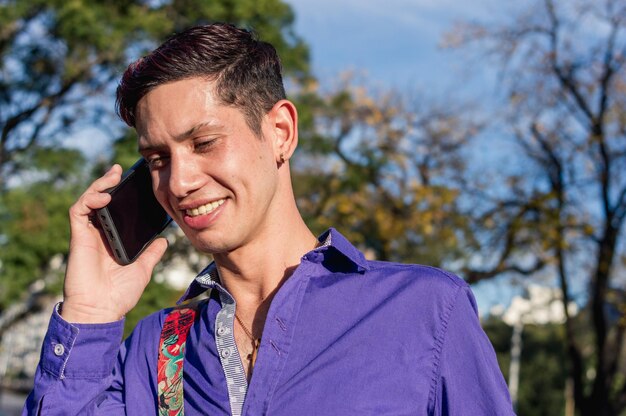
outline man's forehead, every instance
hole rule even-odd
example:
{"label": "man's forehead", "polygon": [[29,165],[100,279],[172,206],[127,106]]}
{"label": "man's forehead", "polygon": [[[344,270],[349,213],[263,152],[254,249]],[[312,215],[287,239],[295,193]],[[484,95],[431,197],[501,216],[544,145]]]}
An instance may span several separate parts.
{"label": "man's forehead", "polygon": [[136,130],[140,140],[152,140],[164,134],[175,139],[182,139],[201,130],[216,130],[223,129],[232,124],[234,113],[239,110],[221,103],[215,98],[211,90],[210,81],[199,79],[189,79],[161,85],[148,93],[138,102],[136,112]]}
{"label": "man's forehead", "polygon": [[[161,84],[147,91],[137,102],[135,109],[137,124],[143,119],[149,118],[152,113],[161,111],[172,112],[188,112],[196,108],[200,105],[205,106],[213,106],[218,107],[222,105],[215,91],[215,82],[204,78],[196,77],[191,77],[173,81]],[[181,108],[186,105],[189,108]]]}

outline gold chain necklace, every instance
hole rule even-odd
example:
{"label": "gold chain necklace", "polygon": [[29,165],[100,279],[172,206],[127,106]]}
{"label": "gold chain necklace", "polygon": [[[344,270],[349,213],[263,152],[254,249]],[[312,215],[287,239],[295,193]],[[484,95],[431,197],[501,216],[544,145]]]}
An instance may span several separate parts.
{"label": "gold chain necklace", "polygon": [[253,349],[251,353],[247,355],[247,359],[250,363],[252,367],[254,367],[257,355],[261,340],[261,338],[254,338],[250,330],[245,326],[240,318],[235,313],[235,317],[238,322],[246,335],[253,343]]}

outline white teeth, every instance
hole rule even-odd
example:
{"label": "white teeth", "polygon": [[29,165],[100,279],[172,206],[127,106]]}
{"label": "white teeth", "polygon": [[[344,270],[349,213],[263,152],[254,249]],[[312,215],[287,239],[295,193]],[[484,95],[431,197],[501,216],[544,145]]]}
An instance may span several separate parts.
{"label": "white teeth", "polygon": [[188,216],[195,217],[195,216],[209,214],[218,207],[222,205],[226,201],[223,199],[211,202],[193,209],[188,209],[185,211]]}

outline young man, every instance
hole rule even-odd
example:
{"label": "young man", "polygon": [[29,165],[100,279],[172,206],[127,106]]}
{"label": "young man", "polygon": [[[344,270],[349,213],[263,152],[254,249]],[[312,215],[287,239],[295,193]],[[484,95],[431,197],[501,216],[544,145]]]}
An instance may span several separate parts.
{"label": "young man", "polygon": [[[90,186],[70,210],[71,238],[63,301],[54,311],[43,347],[35,387],[26,404],[24,414],[176,415],[253,415],[512,415],[509,397],[492,348],[477,319],[475,302],[468,286],[455,276],[430,267],[369,261],[334,228],[316,238],[304,223],[295,204],[288,162],[298,144],[297,110],[286,98],[275,48],[230,25],[207,25],[177,35],[127,69],[118,88],[118,109],[122,118],[137,130],[139,151],[150,165],[155,196],[199,251],[212,255],[215,261],[195,278],[182,300],[208,292],[208,298],[197,304],[190,319],[169,320],[181,309],[161,311],[143,320],[120,348],[124,315],[136,304],[167,244],[157,239],[135,263],[123,267],[114,262],[98,229],[89,220],[91,214],[111,200],[105,190],[120,182],[121,169],[117,165]],[[187,339],[183,345],[173,342],[172,334]],[[167,325],[184,323],[174,331]]]}

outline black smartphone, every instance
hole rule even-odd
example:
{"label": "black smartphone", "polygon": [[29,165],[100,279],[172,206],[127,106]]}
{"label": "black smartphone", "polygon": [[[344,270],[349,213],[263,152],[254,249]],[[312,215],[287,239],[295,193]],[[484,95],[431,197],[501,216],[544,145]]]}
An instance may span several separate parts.
{"label": "black smartphone", "polygon": [[151,242],[169,225],[172,220],[158,202],[153,194],[151,177],[148,165],[145,159],[141,158],[127,171],[123,175],[121,182],[116,186],[108,190],[112,197],[110,203],[103,208],[96,211],[97,220],[105,235],[115,259],[121,265],[132,263]]}

